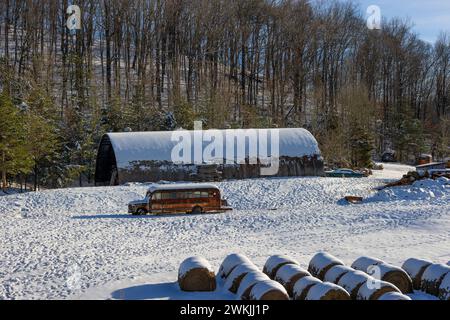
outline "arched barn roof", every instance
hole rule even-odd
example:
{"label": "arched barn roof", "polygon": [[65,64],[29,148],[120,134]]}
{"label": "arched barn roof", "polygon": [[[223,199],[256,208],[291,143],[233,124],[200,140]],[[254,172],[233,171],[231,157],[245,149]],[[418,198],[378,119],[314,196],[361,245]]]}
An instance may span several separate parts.
{"label": "arched barn roof", "polygon": [[[138,162],[172,162],[172,151],[179,142],[179,137],[173,138],[173,135],[179,132],[165,131],[159,131],[157,132],[139,132],[111,133],[105,134],[101,141],[97,158],[96,175],[96,182],[105,183],[111,179],[111,174],[109,171],[116,169],[120,176],[120,171],[134,165]],[[318,144],[313,135],[307,130],[300,128],[287,128],[285,129],[251,129],[251,132],[256,134],[258,145],[260,141],[259,137],[270,137],[267,139],[267,152],[270,157],[272,148],[270,138],[275,138],[278,133],[279,140],[279,157],[294,157],[315,156],[320,157],[320,152]],[[223,151],[224,159],[228,153],[226,148],[227,142],[226,135],[239,137],[248,136],[249,131],[245,129],[232,129],[228,130],[180,131],[189,137],[194,141],[194,135],[208,134],[219,133],[222,138]],[[246,155],[248,155],[249,145],[250,138],[245,139],[246,151]],[[202,151],[212,142],[203,140]],[[191,154],[194,155],[195,144],[192,142]],[[237,154],[235,145],[234,150],[235,160]],[[236,146],[236,139],[234,143]]]}

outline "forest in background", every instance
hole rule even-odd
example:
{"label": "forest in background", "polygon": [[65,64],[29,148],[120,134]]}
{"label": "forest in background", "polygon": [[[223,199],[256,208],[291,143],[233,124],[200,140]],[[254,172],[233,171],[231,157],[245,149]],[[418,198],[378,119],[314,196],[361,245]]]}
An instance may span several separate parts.
{"label": "forest in background", "polygon": [[79,185],[92,183],[98,142],[105,132],[190,129],[195,120],[202,120],[205,128],[305,127],[316,136],[327,163],[354,167],[370,166],[370,156],[377,158],[386,150],[395,150],[399,161],[410,162],[422,152],[431,153],[438,160],[449,155],[450,117],[450,34],[442,33],[434,44],[425,43],[412,31],[410,22],[399,19],[383,20],[381,30],[368,30],[364,13],[355,3],[338,1],[266,0],[83,0],[72,2],[81,8],[81,29],[73,32],[66,27],[68,0],[0,0],[0,168],[3,183],[28,183],[35,187],[65,187],[77,181]]}

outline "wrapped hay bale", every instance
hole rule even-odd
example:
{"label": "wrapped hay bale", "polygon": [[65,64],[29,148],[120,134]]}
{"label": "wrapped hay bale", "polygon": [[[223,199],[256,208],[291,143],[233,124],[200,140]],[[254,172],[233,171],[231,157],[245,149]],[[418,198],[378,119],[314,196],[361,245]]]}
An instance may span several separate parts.
{"label": "wrapped hay bale", "polygon": [[409,297],[401,293],[395,292],[388,292],[379,297],[378,300],[385,301],[391,301],[408,300],[413,300]]}
{"label": "wrapped hay bale", "polygon": [[233,270],[228,276],[225,282],[224,287],[224,288],[233,293],[236,293],[242,280],[247,273],[251,271],[259,271],[257,267],[252,263],[243,263],[238,265],[233,269]]}
{"label": "wrapped hay bale", "polygon": [[347,266],[340,265],[336,265],[329,269],[326,273],[324,277],[324,282],[328,282],[332,283],[337,284],[342,276],[346,273],[356,271],[352,268]]}
{"label": "wrapped hay bale", "polygon": [[400,268],[386,263],[382,263],[377,265],[379,269],[380,274],[379,275],[381,280],[391,283],[397,287],[402,293],[413,293],[413,284],[411,279],[407,272]]}
{"label": "wrapped hay bale", "polygon": [[450,271],[450,267],[446,265],[442,264],[432,264],[427,267],[422,276],[421,285],[421,290],[432,295],[437,296],[439,295],[439,289],[444,278]]}
{"label": "wrapped hay bale", "polygon": [[238,292],[237,290],[237,295],[240,299],[244,300],[248,300],[250,298],[249,296],[252,289],[255,284],[262,281],[266,280],[270,280],[270,278],[265,274],[259,271],[250,271],[244,276],[239,285]]}
{"label": "wrapped hay bale", "polygon": [[349,293],[352,300],[356,300],[358,292],[362,285],[366,283],[369,279],[374,279],[364,272],[360,271],[352,271],[343,275],[340,279],[337,284],[342,287]]}
{"label": "wrapped hay bale", "polygon": [[338,259],[331,255],[325,252],[319,252],[312,258],[309,265],[308,270],[311,274],[312,275],[320,279],[321,280],[323,280],[326,273],[326,272],[334,266],[339,265],[344,265],[344,263]]}
{"label": "wrapped hay bale", "polygon": [[351,266],[353,268],[367,273],[369,271],[369,267],[378,265],[379,264],[384,263],[384,261],[375,258],[364,256],[363,256],[355,260]]}
{"label": "wrapped hay bale", "polygon": [[309,291],[307,295],[305,300],[350,300],[350,296],[348,292],[341,287],[335,284],[327,282],[322,283],[318,283],[312,286]]}
{"label": "wrapped hay bale", "polygon": [[179,267],[178,276],[178,282],[179,286],[182,291],[214,291],[216,288],[216,280],[214,271],[209,263],[206,259],[199,257],[190,257],[183,261]]}
{"label": "wrapped hay bale", "polygon": [[229,254],[224,260],[221,265],[219,269],[218,275],[222,278],[226,278],[233,270],[237,265],[244,263],[251,263],[251,261],[245,256],[241,254]]}
{"label": "wrapped hay bale", "polygon": [[306,276],[310,276],[309,272],[297,265],[293,264],[287,264],[279,268],[275,276],[275,280],[282,284],[285,288],[289,295],[289,296],[293,296],[293,288],[295,283],[301,278]]}
{"label": "wrapped hay bale", "polygon": [[307,295],[309,291],[315,284],[322,283],[322,281],[312,276],[306,276],[304,277],[299,279],[295,284],[293,290],[293,296],[294,300],[305,300]]}
{"label": "wrapped hay bale", "polygon": [[446,275],[443,279],[440,286],[439,291],[439,299],[444,300],[450,301],[450,272],[446,274]]}
{"label": "wrapped hay bale", "polygon": [[251,290],[249,297],[250,297],[250,300],[289,300],[289,297],[284,287],[279,283],[273,280],[264,280],[255,284]]}
{"label": "wrapped hay bale", "polygon": [[377,300],[386,293],[391,292],[396,292],[401,293],[399,289],[392,284],[388,282],[375,279],[368,279],[364,284],[362,284],[358,292],[357,296],[357,300]]}
{"label": "wrapped hay bale", "polygon": [[404,270],[408,273],[411,278],[413,282],[413,288],[416,290],[420,290],[422,276],[427,267],[432,264],[432,262],[425,260],[410,258],[403,263],[402,268]]}
{"label": "wrapped hay bale", "polygon": [[287,264],[293,264],[297,265],[299,264],[297,261],[290,257],[285,255],[274,255],[270,257],[269,257],[264,266],[263,271],[264,273],[268,275],[270,279],[274,279],[275,276],[278,270],[278,269]]}

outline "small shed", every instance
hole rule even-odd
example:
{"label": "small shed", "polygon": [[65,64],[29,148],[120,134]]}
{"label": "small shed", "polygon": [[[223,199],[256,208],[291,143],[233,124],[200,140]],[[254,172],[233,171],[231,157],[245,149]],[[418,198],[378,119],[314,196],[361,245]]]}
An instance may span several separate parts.
{"label": "small shed", "polygon": [[425,164],[416,166],[416,171],[421,175],[434,170],[442,170],[446,169],[447,162],[433,162],[431,163]]}
{"label": "small shed", "polygon": [[[215,181],[225,179],[236,179],[253,178],[262,176],[261,169],[267,167],[276,160],[279,169],[272,176],[320,176],[324,175],[323,162],[317,141],[309,131],[301,128],[290,128],[288,129],[242,129],[191,131],[184,130],[169,132],[137,132],[109,133],[104,135],[99,145],[96,166],[95,179],[96,185],[115,185],[131,182],[155,182],[163,180],[170,181]],[[182,151],[190,155],[188,161],[174,161],[172,152],[179,147],[181,139],[192,142],[187,150]],[[195,158],[194,155],[210,153],[212,141],[216,147],[212,155],[214,159]],[[257,160],[252,156],[257,149]],[[245,152],[237,151],[245,147]],[[175,137],[184,137],[179,140]]]}

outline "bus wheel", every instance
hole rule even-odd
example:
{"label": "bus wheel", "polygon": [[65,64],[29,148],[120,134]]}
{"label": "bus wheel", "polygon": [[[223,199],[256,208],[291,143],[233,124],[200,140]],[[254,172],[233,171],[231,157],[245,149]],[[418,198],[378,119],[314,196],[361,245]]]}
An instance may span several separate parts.
{"label": "bus wheel", "polygon": [[203,211],[201,207],[197,206],[193,208],[191,212],[193,214],[201,214]]}
{"label": "bus wheel", "polygon": [[148,212],[144,209],[141,208],[137,210],[136,215],[146,215],[147,213]]}

